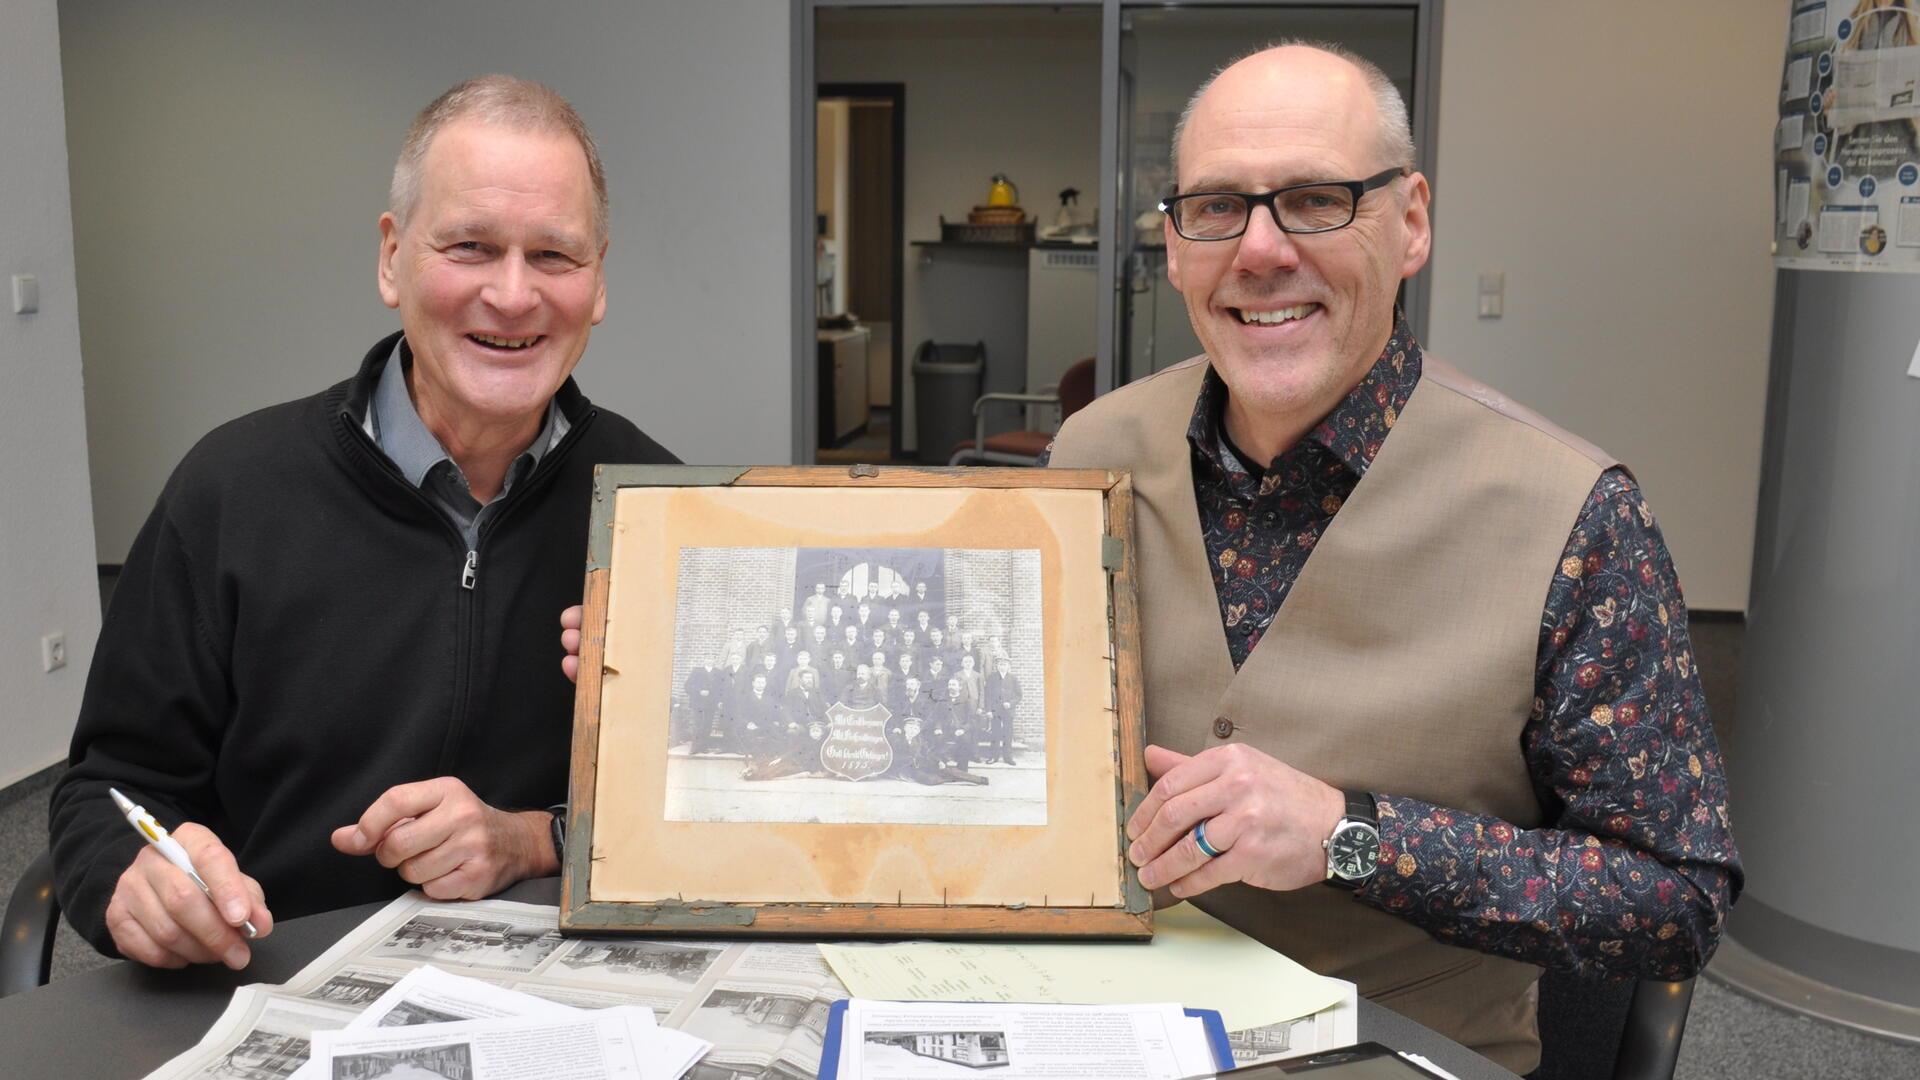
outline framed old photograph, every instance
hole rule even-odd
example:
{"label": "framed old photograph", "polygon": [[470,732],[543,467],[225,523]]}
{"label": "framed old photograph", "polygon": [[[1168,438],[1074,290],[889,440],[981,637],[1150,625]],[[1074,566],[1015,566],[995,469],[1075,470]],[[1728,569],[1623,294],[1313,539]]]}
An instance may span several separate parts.
{"label": "framed old photograph", "polygon": [[1101,470],[602,467],[595,477],[560,923],[563,932],[723,935],[1148,938],[1152,905],[1125,856],[1124,820],[1145,793],[1129,477]]}

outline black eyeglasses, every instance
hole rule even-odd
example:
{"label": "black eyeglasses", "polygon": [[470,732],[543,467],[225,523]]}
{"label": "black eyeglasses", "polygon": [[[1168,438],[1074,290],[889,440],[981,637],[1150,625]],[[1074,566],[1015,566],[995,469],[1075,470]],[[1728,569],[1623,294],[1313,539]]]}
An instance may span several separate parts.
{"label": "black eyeglasses", "polygon": [[1176,233],[1184,239],[1200,241],[1230,240],[1244,235],[1255,207],[1266,206],[1282,232],[1301,234],[1329,232],[1346,227],[1356,219],[1358,200],[1367,192],[1384,186],[1408,173],[1404,167],[1391,168],[1363,180],[1317,182],[1286,187],[1262,194],[1227,191],[1205,191],[1169,196],[1158,205],[1172,222]]}

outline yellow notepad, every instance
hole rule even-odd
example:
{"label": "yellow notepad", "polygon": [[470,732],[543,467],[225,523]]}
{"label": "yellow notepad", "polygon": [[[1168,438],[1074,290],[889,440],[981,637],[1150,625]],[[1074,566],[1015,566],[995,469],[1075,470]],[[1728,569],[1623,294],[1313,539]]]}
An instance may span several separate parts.
{"label": "yellow notepad", "polygon": [[884,1000],[991,1001],[1121,1004],[1178,1001],[1187,1007],[1217,1009],[1227,1030],[1234,1031],[1295,1019],[1327,1008],[1344,997],[1346,983],[1316,974],[1184,902],[1154,914],[1155,936],[1151,943],[988,944],[956,942],[928,942],[877,946],[821,944],[820,952],[854,997]]}

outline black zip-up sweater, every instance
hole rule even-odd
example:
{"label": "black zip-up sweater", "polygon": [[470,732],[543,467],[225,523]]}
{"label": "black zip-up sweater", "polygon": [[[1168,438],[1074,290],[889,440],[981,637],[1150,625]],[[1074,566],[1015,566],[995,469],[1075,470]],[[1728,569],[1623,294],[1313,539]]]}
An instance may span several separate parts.
{"label": "black zip-up sweater", "polygon": [[374,859],[338,854],[328,838],[395,784],[452,774],[496,808],[538,808],[566,799],[573,689],[559,669],[558,613],[581,600],[593,467],[602,463],[673,463],[677,459],[618,415],[593,407],[569,379],[556,397],[572,428],[508,494],[479,537],[468,588],[469,551],[457,528],[393,466],[361,427],[374,386],[399,337],[394,334],[368,351],[357,375],[318,395],[242,416],[207,435],[178,466],[132,547],[112,598],[89,676],[67,770],[51,795],[50,834],[60,904],[77,930],[103,952],[115,952],[103,918],[116,881],[144,843],[116,811],[106,790],[115,785],[170,827],[191,820],[213,829],[264,888],[269,907],[279,919],[398,895],[408,885]]}

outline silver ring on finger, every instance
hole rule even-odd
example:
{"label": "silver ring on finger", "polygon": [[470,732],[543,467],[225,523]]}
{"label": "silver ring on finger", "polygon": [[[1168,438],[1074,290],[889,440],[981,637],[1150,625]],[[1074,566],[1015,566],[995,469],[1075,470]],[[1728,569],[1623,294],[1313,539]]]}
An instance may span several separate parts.
{"label": "silver ring on finger", "polygon": [[1202,820],[1195,827],[1192,834],[1196,846],[1205,857],[1209,859],[1217,858],[1225,853],[1225,849],[1218,849],[1209,842],[1206,836],[1206,826],[1208,821],[1213,819]]}

